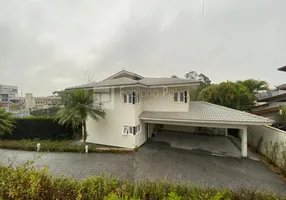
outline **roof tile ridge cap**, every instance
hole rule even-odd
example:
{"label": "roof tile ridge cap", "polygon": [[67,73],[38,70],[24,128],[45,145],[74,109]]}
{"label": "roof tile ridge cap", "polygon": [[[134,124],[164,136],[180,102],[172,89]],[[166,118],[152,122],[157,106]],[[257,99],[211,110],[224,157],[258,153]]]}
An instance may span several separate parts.
{"label": "roof tile ridge cap", "polygon": [[254,117],[261,119],[269,119],[266,117],[264,117],[253,114],[243,111],[230,108],[224,106],[216,105],[218,104],[213,104],[208,102],[202,101],[200,101],[200,102],[210,105],[217,107],[222,108],[226,110],[232,110],[237,111],[245,115],[251,116]]}
{"label": "roof tile ridge cap", "polygon": [[244,111],[238,110],[231,108],[230,108],[223,106],[208,102],[204,101],[200,101],[200,102],[213,106],[225,109],[225,110],[229,110],[234,111],[232,110],[237,111],[243,113],[247,113]]}

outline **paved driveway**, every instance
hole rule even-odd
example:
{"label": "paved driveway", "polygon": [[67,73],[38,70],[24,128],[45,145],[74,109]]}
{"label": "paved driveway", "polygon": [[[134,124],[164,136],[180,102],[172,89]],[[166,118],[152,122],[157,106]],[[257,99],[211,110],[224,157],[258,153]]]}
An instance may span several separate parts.
{"label": "paved driveway", "polygon": [[[133,181],[139,181],[146,178],[152,180],[167,178],[169,180],[175,182],[188,182],[206,187],[228,187],[232,189],[247,188],[251,188],[263,191],[267,190],[282,193],[286,193],[286,186],[281,179],[263,164],[252,160],[213,156],[202,152],[197,152],[185,150],[181,150],[170,147],[159,147],[155,144],[147,143],[139,149],[139,152],[126,154],[90,154],[68,153],[46,153],[42,154],[41,158],[38,158],[35,164],[37,168],[41,168],[45,165],[49,165],[49,172],[56,175],[65,175],[70,177],[74,177],[78,179],[84,178],[89,175],[97,175],[104,173],[116,176],[123,179],[127,179]],[[14,151],[8,150],[0,150],[0,162],[5,163],[21,164],[38,156],[40,153]]]}
{"label": "paved driveway", "polygon": [[163,142],[173,147],[183,149],[192,150],[196,150],[205,151],[214,154],[223,155],[221,156],[241,157],[241,150],[228,138],[230,137],[220,136],[212,136],[200,135],[192,133],[184,132],[166,131],[162,131],[164,132],[157,133],[155,137],[151,139],[152,141]]}

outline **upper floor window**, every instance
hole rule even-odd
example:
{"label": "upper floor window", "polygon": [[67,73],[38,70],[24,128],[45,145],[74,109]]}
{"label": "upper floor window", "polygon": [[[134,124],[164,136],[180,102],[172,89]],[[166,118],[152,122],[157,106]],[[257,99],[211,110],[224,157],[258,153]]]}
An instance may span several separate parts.
{"label": "upper floor window", "polygon": [[127,104],[132,104],[139,103],[139,94],[138,94],[134,92],[132,93],[125,93],[123,97],[123,102]]}
{"label": "upper floor window", "polygon": [[186,91],[183,91],[179,92],[175,92],[174,95],[174,102],[187,103],[188,101],[188,92]]}

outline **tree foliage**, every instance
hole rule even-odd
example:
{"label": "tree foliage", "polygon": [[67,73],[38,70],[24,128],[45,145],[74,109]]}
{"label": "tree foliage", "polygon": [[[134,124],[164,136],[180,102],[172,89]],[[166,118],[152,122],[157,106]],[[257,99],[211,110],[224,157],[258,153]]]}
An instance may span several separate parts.
{"label": "tree foliage", "polygon": [[269,91],[268,84],[264,81],[257,80],[251,79],[246,80],[234,82],[229,81],[218,84],[214,84],[207,87],[200,92],[199,99],[205,101],[223,106],[240,110],[250,110],[256,98],[256,94],[260,91]]}
{"label": "tree foliage", "polygon": [[41,109],[33,111],[32,110],[30,114],[33,116],[51,117],[57,116],[56,115],[57,113],[61,108],[57,106],[56,106],[49,108],[45,109]]}
{"label": "tree foliage", "polygon": [[64,103],[64,108],[59,111],[58,111],[56,119],[57,119],[60,124],[69,124],[73,126],[74,127],[82,126],[82,138],[84,142],[86,142],[87,136],[86,121],[88,117],[90,117],[95,120],[99,120],[100,118],[104,118],[106,114],[97,101],[94,102],[94,95],[93,91],[81,90],[75,90],[71,91],[65,91],[60,93],[61,96]]}
{"label": "tree foliage", "polygon": [[187,79],[188,79],[200,82],[200,84],[197,88],[193,88],[189,90],[190,96],[190,100],[194,101],[198,100],[200,92],[205,88],[211,84],[211,80],[205,75],[202,73],[199,74],[195,71],[191,71],[187,73],[186,73],[184,77]]}
{"label": "tree foliage", "polygon": [[180,78],[178,76],[174,75],[172,75],[171,78]]}
{"label": "tree foliage", "polygon": [[187,79],[194,80],[196,80],[202,83],[207,85],[211,84],[211,80],[205,75],[202,73],[199,74],[195,71],[191,71],[187,73],[186,73],[184,77]]}
{"label": "tree foliage", "polygon": [[12,113],[8,112],[5,112],[5,110],[1,108],[0,109],[0,135],[2,135],[7,134],[5,133],[11,134],[14,128],[14,125],[15,121],[14,121]]}

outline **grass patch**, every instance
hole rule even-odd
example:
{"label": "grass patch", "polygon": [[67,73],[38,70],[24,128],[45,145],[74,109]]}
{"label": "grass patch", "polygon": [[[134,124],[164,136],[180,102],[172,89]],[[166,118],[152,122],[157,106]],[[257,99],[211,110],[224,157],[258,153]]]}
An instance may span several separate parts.
{"label": "grass patch", "polygon": [[[7,149],[18,150],[35,151],[37,150],[36,146],[39,142],[41,144],[40,151],[41,152],[79,152],[84,153],[85,151],[85,144],[83,144],[83,143],[79,145],[71,144],[75,141],[67,140],[61,140],[57,141],[49,140],[0,140],[0,148]],[[95,144],[88,143],[89,151],[89,153],[118,153],[131,152],[132,150],[133,149],[123,148],[97,148]]]}
{"label": "grass patch", "polygon": [[15,199],[29,200],[32,199],[42,200],[47,199],[51,200],[55,199],[68,200],[72,199],[81,200],[140,200],[187,200],[192,199],[205,200],[219,200],[242,199],[246,200],[251,199],[260,200],[265,199],[272,200],[283,199],[281,196],[264,192],[263,193],[250,190],[242,190],[235,192],[228,189],[216,189],[212,188],[206,189],[197,186],[193,186],[185,184],[175,184],[165,181],[158,181],[154,182],[148,181],[144,181],[133,183],[106,176],[90,177],[81,181],[77,181],[71,178],[64,178],[66,177],[57,178],[47,174],[47,168],[41,171],[37,171],[30,165],[25,165],[14,168],[12,167],[0,166],[0,199],[10,200]]}

